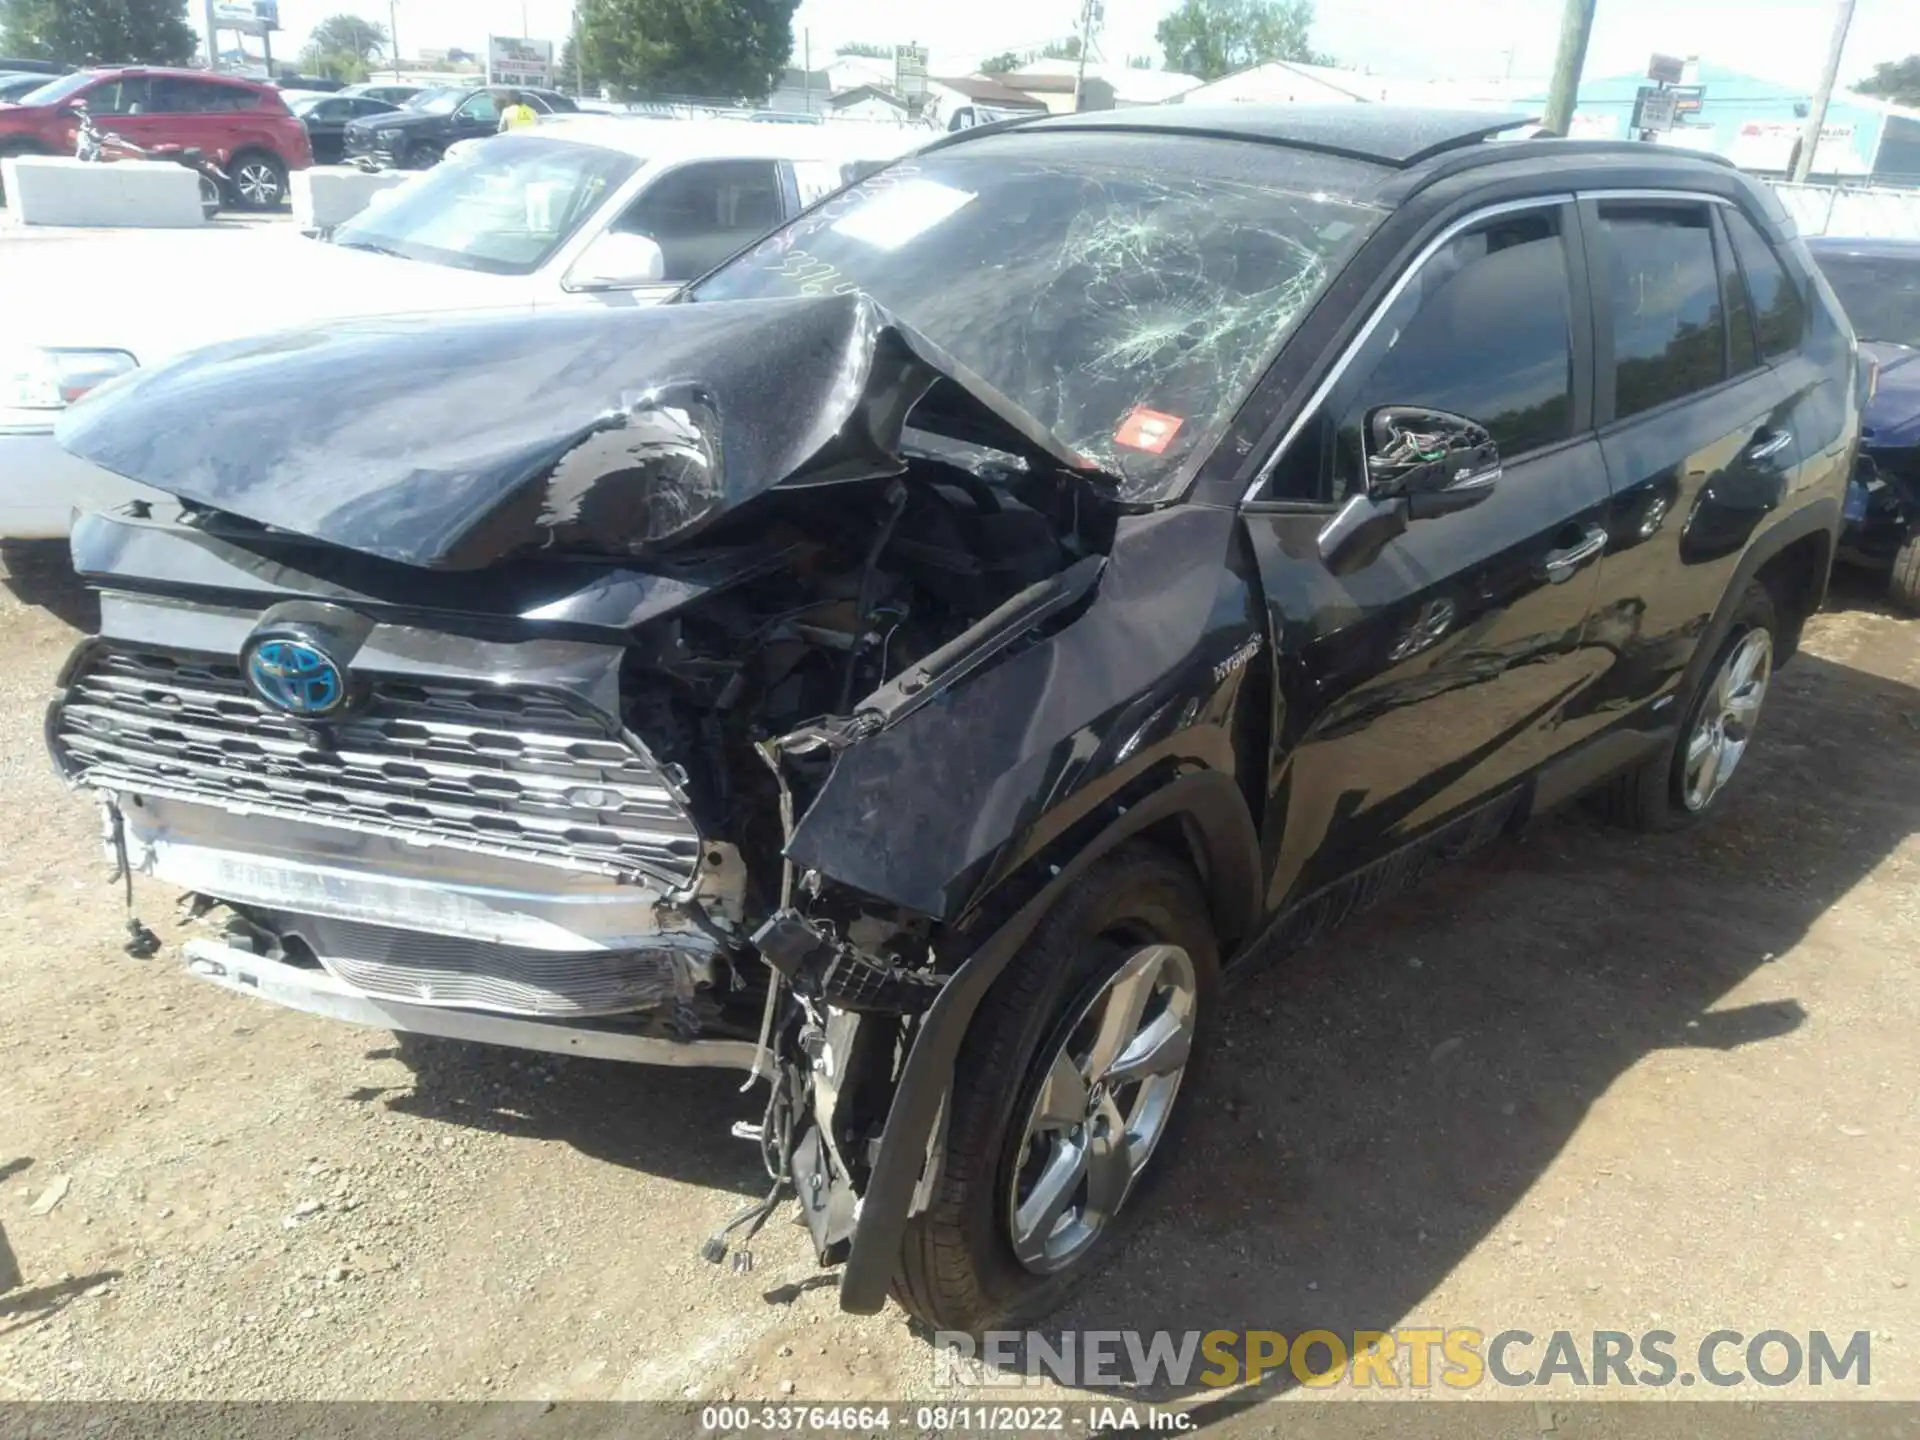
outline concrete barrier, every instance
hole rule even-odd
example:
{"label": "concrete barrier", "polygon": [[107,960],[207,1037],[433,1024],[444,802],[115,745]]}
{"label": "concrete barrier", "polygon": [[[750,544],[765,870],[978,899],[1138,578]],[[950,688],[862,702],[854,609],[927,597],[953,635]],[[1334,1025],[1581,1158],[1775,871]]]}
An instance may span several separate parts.
{"label": "concrete barrier", "polygon": [[376,194],[404,183],[413,176],[400,171],[366,172],[354,167],[328,166],[293,172],[291,176],[291,205],[296,224],[302,229],[329,229],[359,214]]}
{"label": "concrete barrier", "polygon": [[25,225],[168,228],[204,225],[198,173],[172,162],[126,160],[92,164],[65,157],[20,156],[0,161],[7,201],[17,223]]}

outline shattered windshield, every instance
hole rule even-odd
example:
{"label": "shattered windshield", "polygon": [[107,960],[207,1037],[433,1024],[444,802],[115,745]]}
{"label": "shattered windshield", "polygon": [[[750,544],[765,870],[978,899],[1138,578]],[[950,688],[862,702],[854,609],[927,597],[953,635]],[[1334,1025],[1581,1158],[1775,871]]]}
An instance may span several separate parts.
{"label": "shattered windshield", "polygon": [[1120,479],[1124,499],[1156,500],[1172,492],[1186,463],[1214,440],[1288,332],[1383,213],[1326,191],[1354,191],[1378,175],[1366,166],[1250,144],[1165,135],[1019,132],[980,139],[903,161],[836,196],[695,286],[690,298],[702,301],[855,292],[866,294],[1019,405],[1066,446]]}

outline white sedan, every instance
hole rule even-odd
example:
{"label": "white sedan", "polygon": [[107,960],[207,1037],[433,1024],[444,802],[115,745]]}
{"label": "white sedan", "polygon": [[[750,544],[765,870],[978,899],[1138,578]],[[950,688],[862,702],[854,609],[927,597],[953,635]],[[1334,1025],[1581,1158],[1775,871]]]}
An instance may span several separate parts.
{"label": "white sedan", "polygon": [[286,232],[167,232],[6,242],[0,272],[0,540],[64,538],[74,510],[102,508],[143,496],[139,487],[67,456],[52,439],[57,413],[114,376],[215,341],[333,318],[655,303],[867,168],[904,153],[927,134],[878,126],[799,126],[582,117],[497,137],[375,198],[377,202],[323,240]]}

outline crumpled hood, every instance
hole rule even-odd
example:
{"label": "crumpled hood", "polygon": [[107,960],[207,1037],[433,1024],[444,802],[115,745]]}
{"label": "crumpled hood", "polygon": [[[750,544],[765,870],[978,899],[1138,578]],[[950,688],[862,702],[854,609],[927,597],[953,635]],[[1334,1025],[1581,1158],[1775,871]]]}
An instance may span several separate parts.
{"label": "crumpled hood", "polygon": [[1879,364],[1877,389],[1863,416],[1862,442],[1870,448],[1901,448],[1920,445],[1920,350],[1887,342],[1865,341],[1860,347]]}
{"label": "crumpled hood", "polygon": [[68,412],[57,431],[62,445],[85,460],[196,504],[371,555],[425,567],[474,568],[526,547],[633,555],[683,538],[774,485],[822,484],[898,473],[906,415],[924,400],[948,432],[1048,464],[1086,466],[1014,405],[862,296],[825,297],[563,311],[526,317],[431,321],[364,320],[227,342],[112,383]]}

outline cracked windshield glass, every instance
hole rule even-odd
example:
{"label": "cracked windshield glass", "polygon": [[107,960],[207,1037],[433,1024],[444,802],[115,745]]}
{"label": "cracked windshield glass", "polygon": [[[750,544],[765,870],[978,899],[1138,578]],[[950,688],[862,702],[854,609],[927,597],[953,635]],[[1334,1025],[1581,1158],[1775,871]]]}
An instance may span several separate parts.
{"label": "cracked windshield glass", "polygon": [[1164,136],[1075,134],[993,136],[903,162],[837,196],[695,287],[698,301],[863,292],[1013,400],[1069,447],[1119,479],[1125,500],[1163,499],[1178,483],[1187,459],[1202,453],[1306,309],[1377,221],[1380,212],[1331,193],[1364,185],[1374,172],[1344,162]]}

